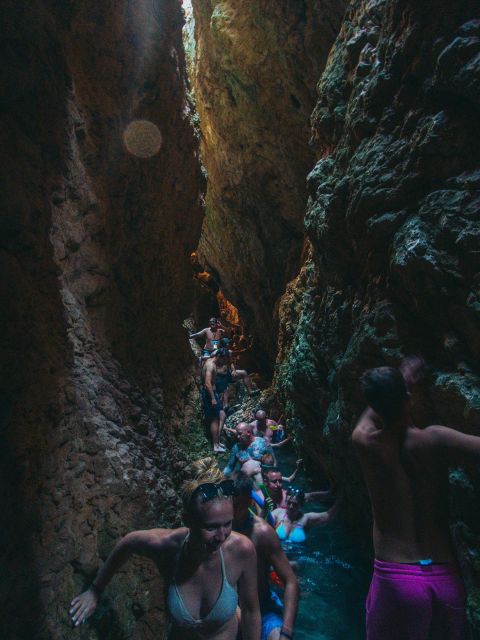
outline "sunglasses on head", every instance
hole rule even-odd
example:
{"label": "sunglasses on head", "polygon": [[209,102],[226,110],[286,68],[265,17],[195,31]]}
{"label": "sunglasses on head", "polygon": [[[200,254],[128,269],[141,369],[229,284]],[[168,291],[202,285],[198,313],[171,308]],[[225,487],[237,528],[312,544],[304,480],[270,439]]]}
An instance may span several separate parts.
{"label": "sunglasses on head", "polygon": [[226,497],[233,496],[235,492],[235,485],[233,480],[225,480],[218,483],[204,483],[199,485],[192,494],[190,502],[193,502],[199,495],[201,498],[201,502],[204,503],[214,499],[219,496]]}

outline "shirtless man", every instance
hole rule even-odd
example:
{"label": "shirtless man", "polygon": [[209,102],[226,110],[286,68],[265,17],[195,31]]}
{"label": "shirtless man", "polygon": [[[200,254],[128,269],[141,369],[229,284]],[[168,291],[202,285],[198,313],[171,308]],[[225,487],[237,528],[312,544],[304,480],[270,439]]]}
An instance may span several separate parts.
{"label": "shirtless man", "polygon": [[[243,381],[250,396],[254,393],[251,380],[246,371],[236,369],[232,359],[232,353],[228,348],[228,339],[222,339],[221,341],[223,354],[225,354],[224,363],[221,367],[217,367],[217,390],[222,396],[223,405],[226,408],[229,402],[228,391],[230,385],[240,381]],[[227,346],[222,346],[226,343],[227,341]]]}
{"label": "shirtless man", "polygon": [[419,430],[411,421],[409,387],[419,380],[424,362],[414,357],[404,361],[399,369],[384,367],[370,370],[362,375],[361,384],[368,407],[359,420],[351,438],[358,452],[372,505],[373,517],[373,537],[375,556],[374,573],[367,601],[367,640],[464,640],[466,636],[465,617],[465,592],[456,562],[448,527],[448,466],[480,462],[480,438],[462,433],[444,426],[434,425]]}
{"label": "shirtless man", "polygon": [[[283,481],[290,483],[295,479],[302,461],[297,459],[296,468],[290,477],[284,478],[280,470],[276,467],[270,468],[263,471],[263,482],[267,490],[270,497],[277,508],[286,508],[287,498],[287,489],[283,487]],[[333,497],[331,491],[312,491],[305,494],[305,502],[311,502],[325,499]],[[263,495],[260,490],[257,494],[263,501]]]}
{"label": "shirtless man", "polygon": [[217,355],[208,359],[202,371],[202,380],[203,384],[202,395],[202,404],[205,417],[209,424],[213,447],[213,452],[224,452],[227,450],[219,442],[222,426],[226,417],[221,400],[220,395],[215,388],[217,369],[223,367],[227,359],[228,353],[221,349]]}
{"label": "shirtless man", "polygon": [[210,357],[213,351],[219,348],[222,336],[225,332],[220,322],[217,318],[213,317],[209,321],[209,327],[206,328],[198,332],[189,335],[189,339],[193,339],[201,336],[205,336],[205,344],[202,353],[202,358]]}
{"label": "shirtless man", "polygon": [[[249,511],[253,486],[252,480],[240,471],[235,481],[233,530],[246,536],[253,542],[257,555],[257,565],[258,587],[262,622],[261,635],[261,640],[290,640],[293,636],[293,631],[299,596],[299,589],[296,577],[282,548],[278,537],[273,528],[263,520]],[[270,588],[269,577],[272,567],[277,577],[284,584],[284,604]]]}
{"label": "shirtless man", "polygon": [[283,438],[285,428],[274,420],[267,418],[267,413],[263,410],[258,410],[254,415],[254,420],[250,423],[253,428],[253,434],[261,437],[265,437],[270,444],[275,447],[280,447],[290,441],[291,437]]}
{"label": "shirtless man", "polygon": [[251,461],[260,461],[265,453],[272,453],[271,447],[266,442],[264,438],[254,437],[251,425],[241,421],[235,428],[237,441],[233,446],[226,466],[223,471],[226,477],[241,469],[244,464]]}

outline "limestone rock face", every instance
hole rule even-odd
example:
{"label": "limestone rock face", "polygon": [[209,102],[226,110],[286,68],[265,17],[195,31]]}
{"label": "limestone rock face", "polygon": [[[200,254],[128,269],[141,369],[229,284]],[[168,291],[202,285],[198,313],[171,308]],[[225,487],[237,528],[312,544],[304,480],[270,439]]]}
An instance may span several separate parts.
{"label": "limestone rock face", "polygon": [[[52,2],[5,2],[2,7],[1,184],[0,254],[1,272],[1,399],[2,441],[0,459],[2,493],[0,637],[7,639],[126,638],[159,638],[164,617],[161,587],[154,569],[139,561],[115,578],[92,625],[78,631],[69,630],[67,611],[70,600],[87,585],[117,539],[129,530],[178,522],[180,508],[174,488],[186,458],[177,440],[197,417],[195,406],[185,411],[184,404],[194,387],[190,373],[191,358],[182,322],[189,312],[193,287],[189,255],[197,244],[203,216],[201,192],[204,186],[185,88],[185,68],[181,36],[183,16],[178,2]],[[123,140],[124,132],[133,121],[142,121],[132,137]]]}
{"label": "limestone rock face", "polygon": [[315,86],[339,27],[345,2],[337,0],[325,2],[290,0],[283,2],[239,0],[193,0],[195,24],[196,51],[193,69],[193,85],[202,135],[202,158],[208,173],[206,212],[199,252],[226,295],[239,309],[250,330],[257,336],[257,354],[264,369],[270,369],[276,350],[276,304],[287,283],[298,271],[304,233],[303,222],[306,198],[305,177],[312,165],[314,156],[308,142],[310,136],[309,121],[315,98]]}
{"label": "limestone rock face", "polygon": [[[397,365],[404,354],[421,353],[430,365],[430,394],[417,407],[416,418],[419,424],[444,423],[479,435],[480,392],[479,271],[480,150],[479,141],[480,26],[477,2],[390,2],[368,0],[352,1],[318,86],[318,99],[312,119],[318,160],[308,177],[309,198],[305,223],[311,248],[300,275],[289,286],[280,306],[281,326],[280,349],[276,372],[276,387],[297,425],[299,434],[313,459],[323,463],[345,488],[358,517],[365,523],[368,506],[364,500],[358,467],[351,450],[350,434],[363,404],[358,389],[358,377],[367,368],[384,364]],[[468,483],[458,480],[456,504],[462,506],[463,526],[455,526],[464,549],[471,545],[480,528],[465,497]],[[468,551],[463,554],[465,563],[478,567]]]}

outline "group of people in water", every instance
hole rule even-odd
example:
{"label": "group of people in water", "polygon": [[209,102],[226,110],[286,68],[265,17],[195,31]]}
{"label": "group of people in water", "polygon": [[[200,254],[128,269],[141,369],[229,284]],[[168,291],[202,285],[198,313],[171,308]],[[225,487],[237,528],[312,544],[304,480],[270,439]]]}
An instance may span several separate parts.
{"label": "group of people in water", "polygon": [[[276,463],[274,448],[287,443],[285,428],[259,408],[250,422],[240,422],[226,433],[235,440],[223,470],[214,456],[193,463],[189,479],[182,488],[185,527],[131,532],[121,539],[111,552],[89,589],[72,600],[70,613],[74,626],[80,625],[95,611],[100,595],[112,577],[133,553],[154,559],[167,583],[166,600],[170,619],[168,637],[175,640],[293,640],[299,592],[296,574],[282,547],[282,541],[304,544],[310,528],[331,522],[341,507],[338,500],[324,513],[306,512],[305,503],[333,497],[329,491],[307,493],[291,485],[302,461],[288,479],[283,476]],[[417,428],[411,419],[411,390],[422,375],[425,363],[417,357],[404,360],[399,368],[381,367],[364,372],[360,383],[367,405],[352,434],[353,445],[358,452],[372,506],[373,518],[374,571],[366,605],[366,631],[368,640],[462,640],[466,639],[465,592],[449,533],[447,504],[448,470],[451,465],[478,463],[480,459],[480,439],[441,425]],[[205,336],[206,342],[202,356],[203,406],[215,454],[226,451],[219,438],[225,423],[225,387],[217,382],[227,369],[231,385],[243,379],[250,394],[254,391],[246,371],[237,372],[231,366],[231,353],[220,332],[215,318],[211,320],[209,328],[190,337]]]}

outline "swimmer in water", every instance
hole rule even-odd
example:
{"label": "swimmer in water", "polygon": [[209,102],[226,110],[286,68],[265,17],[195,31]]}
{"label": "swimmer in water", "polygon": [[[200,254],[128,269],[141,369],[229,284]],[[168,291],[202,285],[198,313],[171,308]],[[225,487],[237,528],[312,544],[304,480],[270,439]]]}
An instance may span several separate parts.
{"label": "swimmer in water", "polygon": [[[271,498],[278,508],[286,509],[287,503],[287,489],[283,487],[283,482],[291,483],[296,476],[303,460],[297,460],[295,469],[290,477],[283,477],[281,471],[275,466],[265,465],[266,456],[262,461],[262,468],[263,482]],[[329,490],[325,491],[313,491],[304,493],[305,502],[310,502],[328,499],[332,497],[332,492]],[[260,492],[258,497],[261,497]]]}
{"label": "swimmer in water", "polygon": [[[161,570],[168,582],[167,603],[171,625],[168,640],[235,640],[240,627],[243,640],[258,640],[260,636],[260,617],[257,586],[256,556],[254,546],[250,540],[240,533],[232,532],[234,482],[226,480],[217,467],[184,484],[182,490],[185,526],[177,529],[154,529],[129,533],[117,543],[89,589],[73,599],[69,613],[76,628],[95,611],[101,594],[112,577],[133,554],[151,558]],[[237,609],[239,605],[241,610],[241,622],[239,626]]]}
{"label": "swimmer in water", "polygon": [[[262,640],[290,640],[293,636],[299,593],[298,582],[273,528],[263,520],[251,512],[251,495],[253,488],[252,480],[246,476],[243,472],[239,472],[235,480],[235,491],[233,499],[234,511],[234,517],[233,526],[234,530],[244,534],[253,542],[257,555],[257,566],[258,588],[262,621]],[[275,571],[277,580],[284,586],[284,604],[270,586],[269,577],[271,570]]]}
{"label": "swimmer in water", "polygon": [[331,522],[335,516],[338,509],[336,502],[331,508],[325,512],[319,513],[314,512],[304,513],[302,509],[305,503],[305,494],[303,490],[290,487],[287,492],[286,508],[279,508],[272,512],[275,523],[276,532],[281,541],[286,541],[298,543],[302,543],[306,541],[307,532],[311,528],[317,526],[323,526]]}

